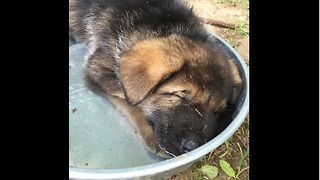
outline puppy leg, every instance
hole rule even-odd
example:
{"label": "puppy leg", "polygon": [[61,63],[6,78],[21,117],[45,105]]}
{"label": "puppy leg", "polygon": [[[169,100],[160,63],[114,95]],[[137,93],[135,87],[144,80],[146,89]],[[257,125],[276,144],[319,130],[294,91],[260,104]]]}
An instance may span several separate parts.
{"label": "puppy leg", "polygon": [[121,98],[125,98],[124,94],[119,82],[115,68],[117,66],[115,61],[112,59],[113,58],[100,48],[98,48],[94,53],[89,56],[87,62],[85,71],[86,77],[85,75],[87,85],[89,89],[96,93],[104,96],[107,95],[116,96]]}
{"label": "puppy leg", "polygon": [[147,121],[143,114],[142,110],[138,107],[134,106],[130,106],[126,101],[125,99],[117,98],[119,97],[109,96],[109,100],[117,107],[118,107],[129,120],[133,126],[137,129],[138,132],[141,136],[149,150],[150,151],[161,157],[166,158],[170,158],[172,157],[159,147],[155,138],[154,133],[152,128]]}

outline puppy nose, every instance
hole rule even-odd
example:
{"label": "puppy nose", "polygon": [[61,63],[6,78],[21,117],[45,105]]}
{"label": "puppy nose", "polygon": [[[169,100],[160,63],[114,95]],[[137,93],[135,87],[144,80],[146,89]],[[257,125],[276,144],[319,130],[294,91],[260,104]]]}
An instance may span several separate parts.
{"label": "puppy nose", "polygon": [[185,153],[189,152],[195,149],[199,146],[197,142],[196,144],[195,142],[191,140],[192,141],[183,141],[182,144],[182,151]]}

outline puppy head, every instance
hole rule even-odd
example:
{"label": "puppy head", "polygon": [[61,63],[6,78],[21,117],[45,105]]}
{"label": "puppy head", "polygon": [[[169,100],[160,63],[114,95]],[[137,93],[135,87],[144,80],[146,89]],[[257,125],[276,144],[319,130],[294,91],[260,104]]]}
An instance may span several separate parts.
{"label": "puppy head", "polygon": [[138,104],[146,98],[158,85],[172,74],[182,67],[183,61],[180,57],[175,54],[171,53],[163,39],[150,39],[137,43],[132,49],[132,50],[126,53],[121,57],[120,68],[120,77],[123,89],[125,93],[126,98],[130,105],[134,105]]}
{"label": "puppy head", "polygon": [[241,79],[234,63],[225,55],[220,51],[214,47],[203,42],[195,42],[177,35],[173,35],[165,38],[146,40],[135,45],[132,50],[123,55],[120,64],[120,77],[127,101],[132,105],[137,105],[142,109],[147,119],[154,130],[154,134],[160,147],[170,154],[176,156],[194,149],[200,146],[213,138],[217,133],[217,128],[219,124],[219,119],[224,112],[228,104],[233,102],[236,98],[241,87]]}

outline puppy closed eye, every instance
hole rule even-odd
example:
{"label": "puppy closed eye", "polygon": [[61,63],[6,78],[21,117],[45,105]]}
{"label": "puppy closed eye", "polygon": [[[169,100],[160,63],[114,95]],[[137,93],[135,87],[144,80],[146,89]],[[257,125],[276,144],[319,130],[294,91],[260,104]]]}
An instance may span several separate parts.
{"label": "puppy closed eye", "polygon": [[187,90],[182,90],[178,91],[175,91],[171,93],[181,98],[186,99],[187,99],[187,93],[188,95]]}
{"label": "puppy closed eye", "polygon": [[190,96],[187,90],[180,90],[182,91],[177,91],[164,93],[164,95],[168,96],[170,99],[170,101],[176,101],[180,102],[184,104],[188,104],[189,100],[190,100]]}

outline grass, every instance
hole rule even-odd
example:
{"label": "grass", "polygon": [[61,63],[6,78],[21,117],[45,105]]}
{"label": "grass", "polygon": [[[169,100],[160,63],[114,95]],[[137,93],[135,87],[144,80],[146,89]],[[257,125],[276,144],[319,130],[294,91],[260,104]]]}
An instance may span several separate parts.
{"label": "grass", "polygon": [[237,180],[239,176],[244,170],[250,169],[249,168],[249,166],[248,166],[244,168],[242,168],[242,165],[245,159],[249,154],[249,146],[245,152],[245,154],[243,154],[241,146],[240,147],[239,143],[236,144],[238,145],[240,152],[240,158],[239,163],[237,168],[238,170],[238,172],[236,176]]}
{"label": "grass", "polygon": [[244,36],[249,37],[249,29],[247,28],[247,24],[241,21],[237,22],[235,25],[235,29],[230,29],[230,28],[225,31],[227,33],[230,35],[242,37]]}
{"label": "grass", "polygon": [[233,148],[229,145],[229,141],[232,139],[232,135],[224,144],[225,144],[226,148],[225,152],[219,156],[220,159],[227,155],[227,154],[233,150]]}
{"label": "grass", "polygon": [[235,26],[235,31],[236,31],[238,35],[242,36],[246,36],[249,37],[249,31],[246,24],[243,22],[238,22]]}
{"label": "grass", "polygon": [[236,43],[233,41],[228,41],[228,42],[234,49],[236,47]]}
{"label": "grass", "polygon": [[237,6],[239,5],[246,9],[249,9],[249,0],[218,0],[215,2],[220,3],[228,4],[233,6]]}

